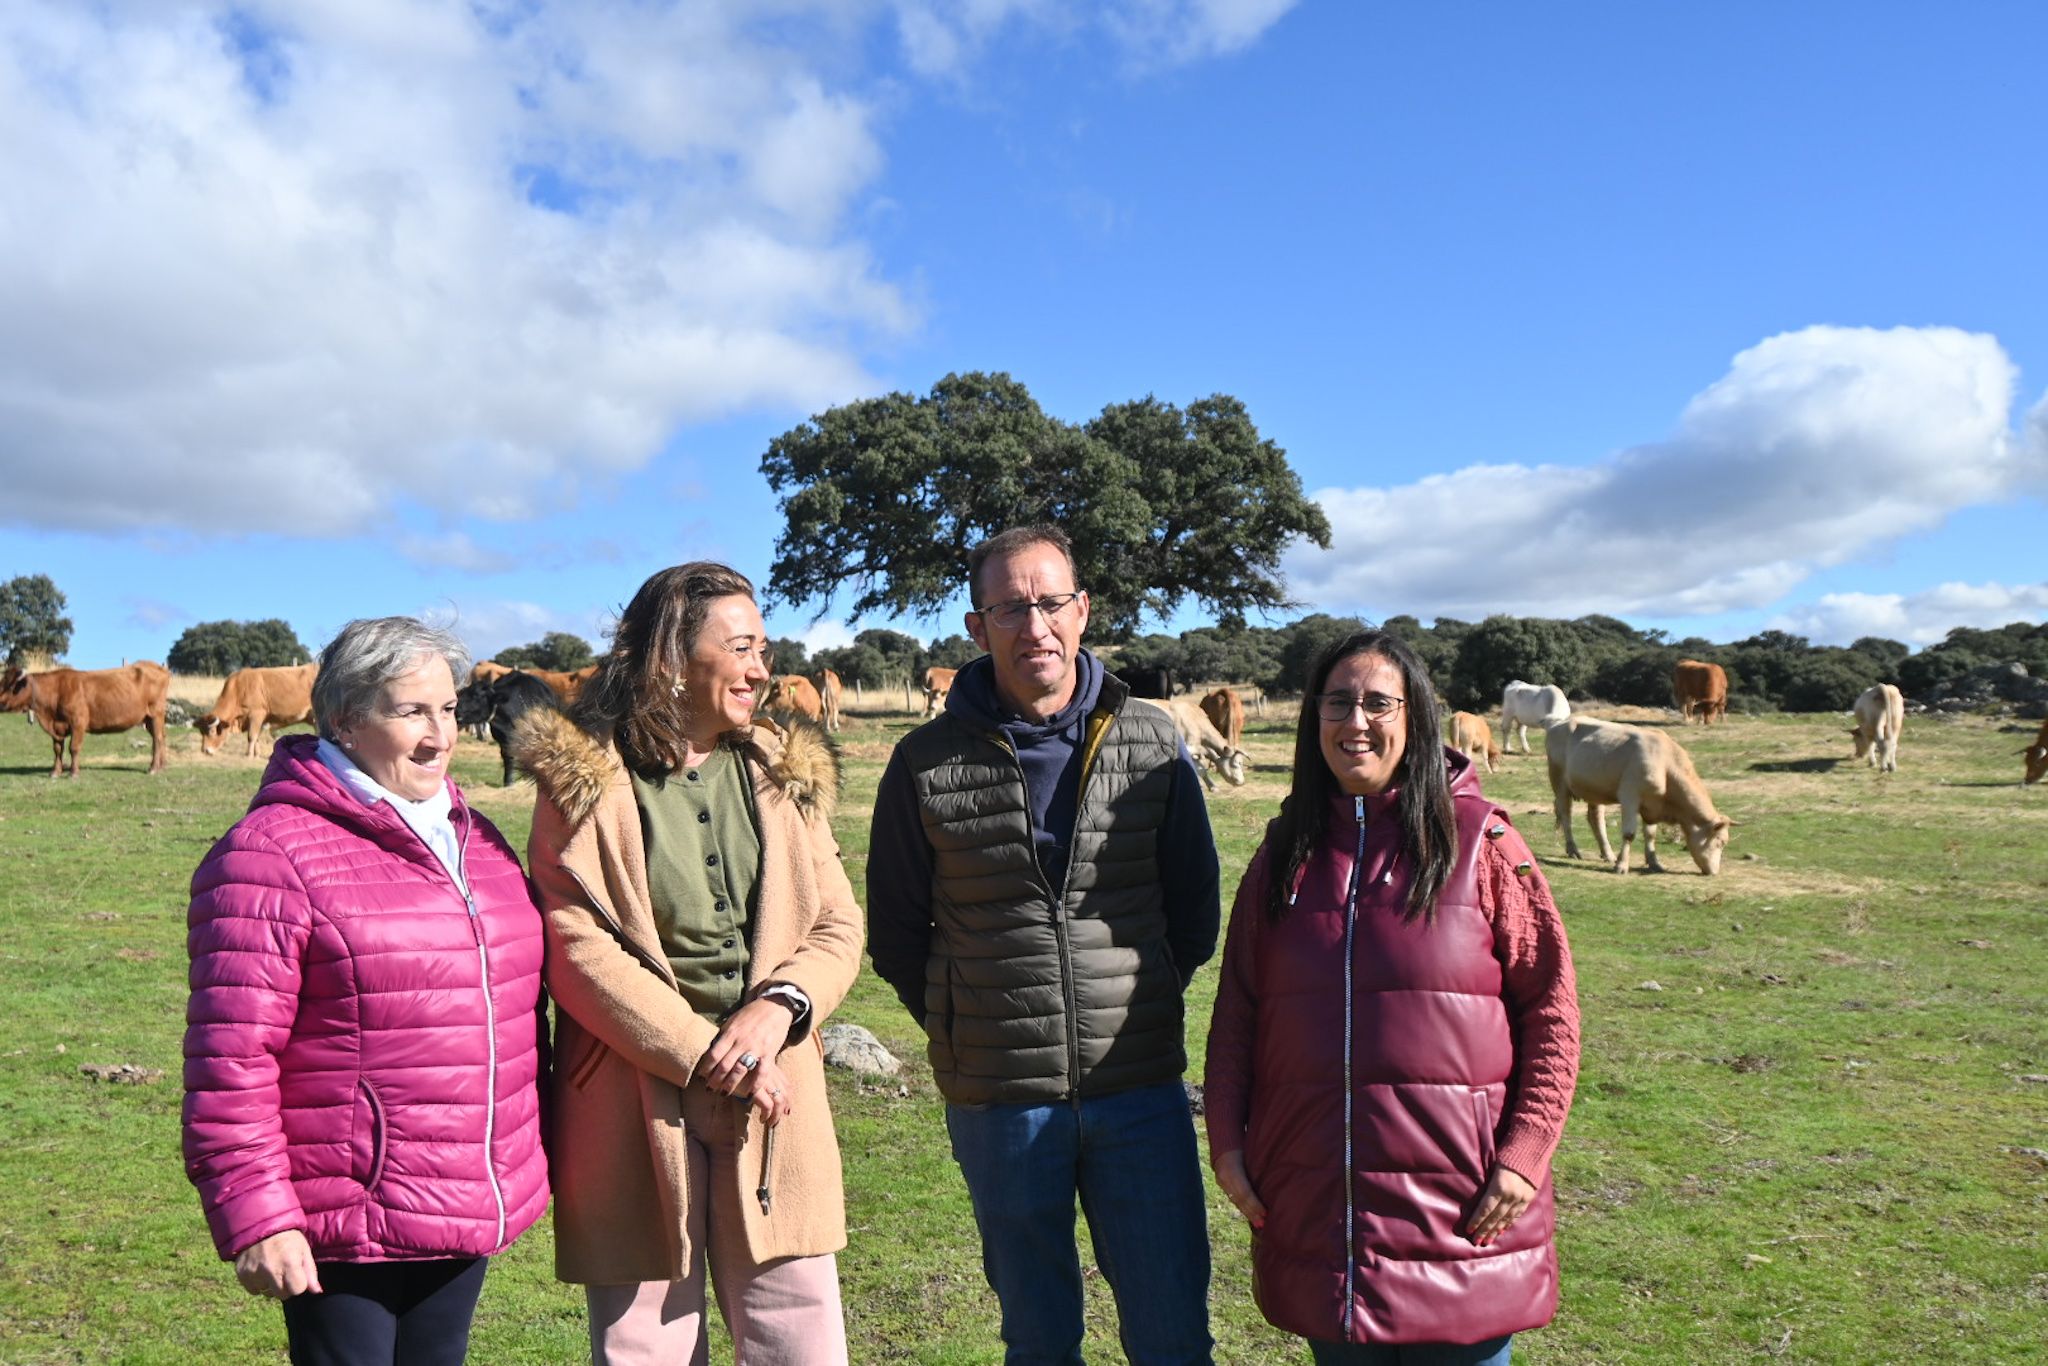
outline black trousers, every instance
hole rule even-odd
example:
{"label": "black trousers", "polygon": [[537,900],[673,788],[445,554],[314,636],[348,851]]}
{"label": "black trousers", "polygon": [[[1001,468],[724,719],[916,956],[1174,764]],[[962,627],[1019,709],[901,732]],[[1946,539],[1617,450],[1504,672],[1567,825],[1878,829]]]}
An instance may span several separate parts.
{"label": "black trousers", "polygon": [[322,1294],[300,1294],[283,1303],[292,1366],[461,1366],[466,1354],[471,1323],[486,1270],[487,1258],[475,1258],[373,1263],[318,1262]]}

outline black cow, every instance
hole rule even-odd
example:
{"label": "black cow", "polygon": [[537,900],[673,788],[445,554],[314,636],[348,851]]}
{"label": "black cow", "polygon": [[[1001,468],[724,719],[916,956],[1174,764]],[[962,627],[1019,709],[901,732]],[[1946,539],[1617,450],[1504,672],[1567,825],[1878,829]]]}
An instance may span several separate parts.
{"label": "black cow", "polygon": [[457,692],[457,724],[465,726],[487,724],[489,733],[499,746],[503,765],[502,785],[509,786],[515,777],[511,744],[512,732],[519,719],[538,706],[559,711],[559,698],[547,683],[524,672],[514,671],[495,679],[468,684]]}
{"label": "black cow", "polygon": [[1126,666],[1112,670],[1113,675],[1126,684],[1134,697],[1148,699],[1165,700],[1173,697],[1173,687],[1170,671],[1164,667],[1148,668]]}

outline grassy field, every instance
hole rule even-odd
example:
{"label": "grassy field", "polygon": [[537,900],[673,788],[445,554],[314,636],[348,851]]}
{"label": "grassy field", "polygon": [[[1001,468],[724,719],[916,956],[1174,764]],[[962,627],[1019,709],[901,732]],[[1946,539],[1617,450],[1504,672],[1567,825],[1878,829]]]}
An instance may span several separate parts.
{"label": "grassy field", "polygon": [[[1519,1362],[2042,1361],[2048,1300],[2048,790],[2018,789],[2020,727],[1977,719],[1909,718],[1900,773],[1883,777],[1852,763],[1841,717],[1771,716],[1682,733],[1722,809],[1741,822],[1721,877],[1702,879],[1674,840],[1662,876],[1563,861],[1539,752],[1486,779],[1544,859],[1572,933],[1586,1028],[1579,1098],[1557,1160],[1564,1301],[1555,1325],[1517,1340]],[[11,1363],[281,1361],[277,1307],[245,1297],[213,1253],[177,1155],[186,882],[199,857],[244,808],[262,761],[198,756],[192,732],[175,733],[171,769],[149,779],[143,735],[93,737],[78,781],[50,781],[41,732],[0,716],[0,993],[9,1005],[0,1069],[0,1358]],[[1001,1356],[971,1220],[916,1033],[885,987],[868,975],[843,1009],[910,1061],[901,1085],[834,1078],[853,1233],[841,1265],[856,1362],[997,1362]],[[494,1267],[477,1320],[473,1361],[565,1363],[584,1353],[581,1294],[553,1283],[545,1222]],[[1306,1351],[1266,1328],[1249,1302],[1244,1232],[1220,1197],[1211,1198],[1214,1323],[1223,1362],[1307,1361]],[[1277,716],[1252,734],[1253,781],[1211,802],[1229,891],[1284,788],[1288,745]],[[874,783],[907,715],[860,715],[844,737],[850,780],[838,827],[858,889]],[[532,789],[497,790],[495,748],[465,740],[456,772],[475,801],[523,845]],[[1118,1361],[1107,1287],[1091,1277],[1091,1360]],[[99,1083],[80,1067],[126,1063],[164,1072],[153,1085]],[[1214,966],[1196,979],[1190,1043],[1197,1076]]]}

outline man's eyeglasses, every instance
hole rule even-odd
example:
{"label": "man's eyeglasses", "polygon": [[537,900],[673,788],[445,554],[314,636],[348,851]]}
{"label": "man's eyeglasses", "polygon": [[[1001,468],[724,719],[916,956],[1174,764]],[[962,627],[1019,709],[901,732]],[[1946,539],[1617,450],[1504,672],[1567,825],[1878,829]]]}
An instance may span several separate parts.
{"label": "man's eyeglasses", "polygon": [[1347,721],[1355,709],[1362,710],[1369,720],[1381,720],[1391,715],[1405,703],[1405,698],[1375,693],[1358,696],[1345,693],[1323,693],[1315,698],[1318,713],[1322,720],[1333,722]]}
{"label": "man's eyeglasses", "polygon": [[1056,618],[1083,594],[1077,591],[1042,597],[1033,601],[1014,601],[991,604],[976,611],[987,622],[1004,629],[1014,629],[1023,625],[1034,607],[1050,621]]}

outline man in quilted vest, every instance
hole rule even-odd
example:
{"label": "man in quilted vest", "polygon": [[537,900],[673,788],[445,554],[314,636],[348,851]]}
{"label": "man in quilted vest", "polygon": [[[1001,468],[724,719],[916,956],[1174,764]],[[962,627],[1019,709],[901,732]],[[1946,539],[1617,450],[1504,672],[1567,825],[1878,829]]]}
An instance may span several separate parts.
{"label": "man in quilted vest", "polygon": [[969,632],[987,654],[960,670],[942,713],[898,744],[876,794],[868,872],[869,942],[875,966],[927,1033],[929,1056],[982,1239],[984,1270],[1000,1302],[1008,1363],[1081,1363],[1082,1275],[1073,1233],[1076,1196],[1087,1217],[1097,1265],[1117,1298],[1122,1346],[1134,1366],[1210,1362],[1207,1316],[1208,1246],[1199,1163],[1184,1091],[1183,990],[1214,949],[1219,925],[1218,863],[1196,770],[1165,712],[1137,701],[1079,644],[1089,617],[1066,536],[1053,526],[1005,531],[971,553]]}

